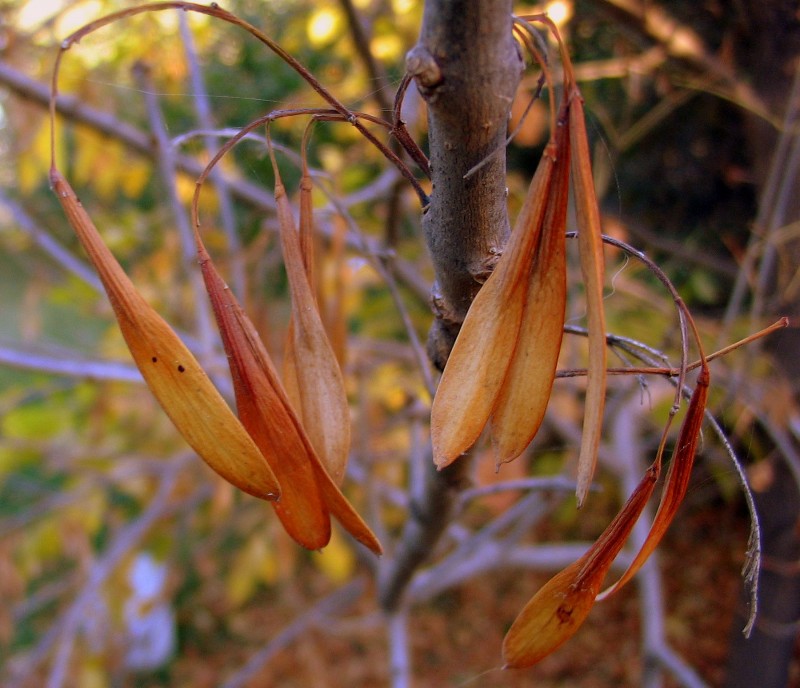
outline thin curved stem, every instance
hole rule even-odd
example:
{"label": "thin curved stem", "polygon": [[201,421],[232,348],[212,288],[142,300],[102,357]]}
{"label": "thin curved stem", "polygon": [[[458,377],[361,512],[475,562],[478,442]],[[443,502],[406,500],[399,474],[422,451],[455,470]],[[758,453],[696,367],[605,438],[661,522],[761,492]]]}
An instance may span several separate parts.
{"label": "thin curved stem", "polygon": [[168,10],[192,11],[225,21],[244,30],[270,49],[301,76],[321,98],[327,102],[333,110],[353,126],[393,164],[409,182],[418,194],[423,207],[428,204],[428,197],[415,177],[398,155],[378,139],[362,122],[364,118],[349,109],[321,84],[305,66],[263,32],[248,22],[221,8],[215,3],[205,6],[190,2],[159,2],[144,4],[109,14],[85,25],[63,40],[56,58],[51,85],[50,111],[51,115],[51,153],[55,167],[55,104],[58,93],[58,79],[61,61],[65,52],[88,35],[117,21],[143,13]]}

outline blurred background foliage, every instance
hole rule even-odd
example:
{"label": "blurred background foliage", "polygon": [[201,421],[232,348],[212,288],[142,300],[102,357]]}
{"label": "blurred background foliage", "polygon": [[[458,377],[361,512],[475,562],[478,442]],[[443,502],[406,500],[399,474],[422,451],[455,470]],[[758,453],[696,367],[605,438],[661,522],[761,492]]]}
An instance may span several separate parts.
{"label": "blurred background foliage", "polygon": [[[0,8],[0,543],[0,683],[23,686],[199,686],[234,685],[387,686],[390,672],[382,620],[367,589],[374,565],[338,532],[324,553],[304,553],[285,537],[268,507],[235,493],[192,457],[138,379],[105,299],[48,187],[49,126],[41,93],[47,89],[57,47],[68,33],[104,14],[130,5],[119,0],[3,0]],[[669,0],[655,29],[626,9],[638,3],[580,0],[550,4],[573,51],[587,107],[607,231],[646,250],[660,261],[700,317],[709,346],[741,337],[779,312],[796,313],[796,198],[789,203],[776,270],[757,288],[764,226],[756,224],[797,61],[800,33],[795,3]],[[192,79],[200,69],[215,129],[236,128],[271,110],[319,105],[319,98],[285,63],[240,31],[203,16],[170,11],[137,16],[93,34],[66,53],[60,90],[87,111],[106,115],[110,132],[79,113],[59,118],[58,159],[106,240],[147,298],[187,340],[226,393],[225,358],[212,332],[191,253],[177,231],[209,149]],[[346,125],[325,123],[316,125],[308,155],[320,175],[314,199],[320,231],[322,302],[345,366],[355,425],[348,493],[389,544],[404,520],[410,463],[426,456],[428,395],[410,329],[423,342],[431,317],[426,295],[433,275],[419,233],[419,202],[379,155]],[[683,516],[661,553],[669,604],[664,620],[669,641],[709,685],[722,685],[748,521],[731,466],[710,438]],[[273,36],[350,107],[385,117],[421,23],[422,0],[230,0],[225,7]],[[262,142],[244,142],[222,163],[226,184],[202,193],[203,234],[278,359],[288,319],[287,291],[269,193],[274,178]],[[412,643],[419,686],[457,685],[496,665],[502,632],[545,574],[510,568],[472,578],[433,596],[414,613]],[[780,473],[779,439],[797,452],[797,386],[771,371],[797,356],[796,339],[783,339],[769,359],[752,350],[714,365],[719,386],[714,405],[751,468],[754,487],[767,490]],[[637,686],[647,663],[638,639],[637,598],[631,593],[598,608],[575,645],[543,663],[538,685]],[[679,336],[669,300],[645,271],[610,249],[608,315],[610,330],[675,355]],[[531,454],[495,475],[488,451],[476,461],[476,485],[571,471],[581,414],[581,385],[566,381],[558,385],[547,424]],[[580,542],[595,537],[618,505],[621,466],[607,461],[598,495],[579,517],[559,492],[545,494],[524,542]],[[670,387],[616,379],[610,414],[635,400],[642,462],[651,454],[669,404]],[[509,199],[515,214],[546,139],[546,105],[536,104],[509,150]],[[451,537],[465,539],[521,501],[521,492],[502,492],[466,505]],[[296,190],[303,118],[275,123],[287,188]],[[177,142],[176,207],[159,168],[153,132],[157,120]],[[378,73],[370,73],[348,25],[348,5],[362,20]],[[425,143],[425,113],[411,87],[402,113],[417,141]],[[584,323],[577,264],[571,278],[570,325]],[[580,366],[584,355],[580,338],[567,338],[562,366]],[[493,672],[480,685],[526,685],[527,677]],[[514,108],[515,125],[539,74],[530,70]],[[223,215],[226,202],[233,211],[233,235]],[[743,278],[743,297],[731,305]]]}

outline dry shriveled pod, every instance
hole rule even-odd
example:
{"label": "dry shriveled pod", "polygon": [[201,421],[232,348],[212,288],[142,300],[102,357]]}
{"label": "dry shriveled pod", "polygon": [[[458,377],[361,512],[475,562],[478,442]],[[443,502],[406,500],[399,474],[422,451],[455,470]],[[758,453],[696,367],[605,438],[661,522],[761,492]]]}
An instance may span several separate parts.
{"label": "dry shriveled pod", "polygon": [[195,236],[201,268],[229,361],[238,409],[242,422],[270,462],[284,487],[281,501],[273,505],[286,530],[298,543],[310,549],[320,549],[330,541],[330,514],[334,516],[353,537],[377,554],[383,552],[380,543],[334,482],[318,456],[299,417],[295,412],[269,355],[252,323],[215,268],[204,246],[198,230],[197,214],[199,185],[193,205]]}
{"label": "dry shriveled pod", "polygon": [[682,423],[667,473],[658,509],[647,537],[632,563],[619,580],[598,596],[598,600],[606,598],[618,590],[634,576],[656,548],[672,522],[686,494],[700,436],[701,427],[705,412],[710,381],[710,373],[707,364],[704,360],[689,403],[686,415]]}
{"label": "dry shriveled pod", "polygon": [[570,96],[569,111],[572,166],[572,183],[578,229],[578,242],[581,270],[585,288],[588,329],[589,358],[583,429],[578,465],[577,495],[578,505],[582,505],[588,492],[595,469],[602,429],[606,390],[606,371],[607,363],[606,330],[603,298],[604,264],[602,234],[599,211],[594,186],[582,99],[576,86]]}
{"label": "dry shriveled pod", "polygon": [[[307,278],[313,292],[315,292],[315,271],[313,243],[313,217],[312,194],[313,187],[306,160],[305,149],[306,142],[304,137],[302,161],[302,174],[300,184],[299,236],[300,248]],[[295,342],[296,338],[294,318],[290,316],[285,343],[283,361],[283,380],[285,389],[294,409],[301,414],[303,410],[302,398],[298,376],[298,365],[295,354]],[[315,294],[319,305],[319,294]],[[307,126],[306,134],[310,131]],[[308,426],[304,418],[304,425]]]}
{"label": "dry shriveled pod", "polygon": [[491,417],[492,441],[497,464],[513,460],[523,452],[535,435],[543,420],[551,395],[562,341],[566,301],[566,221],[568,202],[570,159],[569,121],[563,108],[556,130],[556,158],[553,168],[553,180],[547,196],[546,209],[527,280],[527,294],[515,350]]}
{"label": "dry shriveled pod", "polygon": [[570,125],[566,105],[561,108],[554,136],[539,165],[503,256],[471,306],[449,358],[434,400],[431,423],[435,462],[440,468],[447,465],[474,444],[490,418],[496,463],[511,461],[523,452],[540,427],[549,401],[562,340],[566,298],[566,265],[565,236],[570,164]]}
{"label": "dry shriveled pod", "polygon": [[709,381],[708,365],[704,361],[679,434],[664,486],[659,508],[647,538],[631,565],[616,583],[599,595],[600,587],[614,559],[621,549],[653,491],[661,469],[661,452],[619,514],[585,555],[556,575],[538,591],[515,620],[504,641],[503,656],[508,668],[530,667],[552,652],[571,637],[584,621],[595,602],[605,598],[628,582],[652,553],[665,533],[686,493],[705,410]]}
{"label": "dry shriveled pod", "polygon": [[283,488],[281,500],[273,506],[287,533],[300,544],[310,549],[321,549],[330,539],[330,518],[313,469],[313,449],[304,435],[284,393],[274,367],[251,321],[219,274],[197,235],[199,262],[230,366],[239,417],[276,474]]}

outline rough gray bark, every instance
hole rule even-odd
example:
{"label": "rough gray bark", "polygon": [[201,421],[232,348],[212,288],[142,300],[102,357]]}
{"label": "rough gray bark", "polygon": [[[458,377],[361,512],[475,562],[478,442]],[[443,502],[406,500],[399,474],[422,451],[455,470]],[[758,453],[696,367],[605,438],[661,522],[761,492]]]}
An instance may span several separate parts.
{"label": "rough gray bark", "polygon": [[437,318],[430,340],[434,363],[442,367],[473,298],[492,269],[508,237],[509,227],[506,203],[505,153],[498,154],[467,180],[463,175],[493,152],[504,147],[509,111],[521,74],[522,62],[511,33],[511,2],[504,0],[430,0],[426,3],[419,43],[409,53],[406,63],[428,105],[430,159],[433,188],[430,205],[423,218],[423,229],[436,272],[437,292],[434,296]]}
{"label": "rough gray bark", "polygon": [[[429,352],[435,365],[442,368],[471,302],[495,264],[508,235],[509,225],[506,201],[504,145],[510,108],[524,66],[512,36],[512,0],[428,0],[425,6],[420,41],[407,55],[407,66],[428,106],[429,144],[433,190],[423,218],[423,228],[436,273],[434,307],[437,317],[429,339]],[[415,570],[426,560],[450,520],[456,495],[464,480],[467,457],[438,473],[428,459],[422,485],[412,486],[412,501],[408,520],[395,555],[384,563],[379,583],[379,601],[388,612],[400,606],[403,593]],[[489,155],[498,152],[472,176],[465,180],[463,175]]]}

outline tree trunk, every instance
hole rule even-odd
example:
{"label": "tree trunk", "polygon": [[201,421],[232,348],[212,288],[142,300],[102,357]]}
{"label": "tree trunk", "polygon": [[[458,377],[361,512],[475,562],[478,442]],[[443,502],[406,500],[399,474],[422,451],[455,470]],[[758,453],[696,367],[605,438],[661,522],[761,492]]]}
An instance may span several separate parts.
{"label": "tree trunk", "polygon": [[[742,637],[742,616],[735,618],[725,688],[783,688],[788,685],[790,664],[796,643],[798,618],[800,614],[800,576],[796,565],[800,554],[800,490],[789,466],[794,459],[786,453],[800,451],[785,427],[786,443],[773,459],[773,478],[767,490],[755,496],[763,531],[763,561],[759,591],[759,615],[750,639]],[[800,28],[794,3],[749,1],[743,6],[748,18],[749,40],[742,41],[737,60],[771,111],[781,116],[786,109],[786,124],[790,130],[800,125],[800,104],[798,97],[797,59],[800,54]],[[800,258],[800,240],[795,239],[778,246],[767,245],[759,266],[754,307],[756,317],[792,315],[792,326],[771,336],[763,345],[773,358],[779,375],[791,383],[796,404],[800,402],[800,303],[789,286],[794,278]],[[763,236],[800,219],[800,196],[796,192],[799,180],[797,158],[800,142],[797,135],[781,135],[759,118],[752,117],[750,141],[762,206],[755,231]],[[770,195],[771,168],[782,147],[786,144],[786,155],[779,158],[774,186],[777,193]]]}

